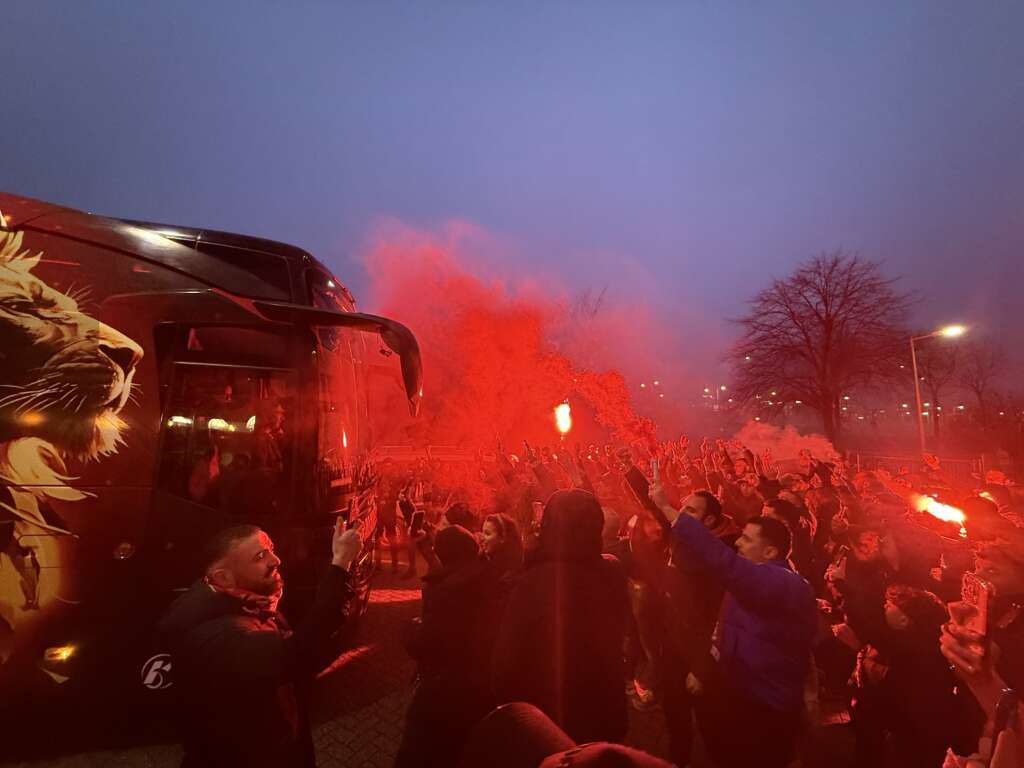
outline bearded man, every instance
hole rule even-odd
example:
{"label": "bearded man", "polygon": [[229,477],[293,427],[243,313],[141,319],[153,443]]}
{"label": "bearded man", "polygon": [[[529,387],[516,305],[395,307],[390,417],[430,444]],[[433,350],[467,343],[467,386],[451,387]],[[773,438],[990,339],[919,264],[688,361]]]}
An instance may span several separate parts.
{"label": "bearded man", "polygon": [[313,606],[301,626],[293,631],[276,608],[283,590],[279,559],[268,535],[256,526],[238,526],[219,533],[210,544],[205,575],[170,607],[158,627],[165,647],[169,651],[184,749],[183,768],[198,766],[316,766],[306,696],[315,674],[329,664],[333,637],[343,624],[354,595],[349,572],[361,549],[359,532],[339,525],[332,540],[332,561],[320,584]]}

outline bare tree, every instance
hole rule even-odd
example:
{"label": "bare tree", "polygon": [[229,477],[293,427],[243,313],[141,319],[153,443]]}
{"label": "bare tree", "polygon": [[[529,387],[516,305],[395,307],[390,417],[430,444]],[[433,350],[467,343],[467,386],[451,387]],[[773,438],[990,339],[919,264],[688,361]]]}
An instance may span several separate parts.
{"label": "bare tree", "polygon": [[855,387],[873,386],[896,375],[907,335],[903,328],[909,297],[896,291],[895,280],[884,277],[878,263],[847,252],[822,253],[799,266],[787,279],[776,279],[750,302],[750,313],[737,321],[744,333],[729,355],[734,377],[733,395],[737,403],[749,405],[775,391],[772,402],[800,400],[819,412],[826,437],[834,442],[840,433],[841,397]]}
{"label": "bare tree", "polygon": [[984,341],[977,340],[964,343],[964,351],[959,384],[975,396],[979,411],[979,420],[983,426],[989,424],[992,401],[995,395],[995,388],[1000,378],[1006,371],[1006,357],[1004,349]]}
{"label": "bare tree", "polygon": [[932,420],[934,437],[939,438],[941,430],[940,425],[942,414],[941,407],[942,403],[941,394],[951,384],[956,382],[961,372],[961,363],[962,353],[960,344],[954,342],[922,344],[917,351],[917,363],[922,382],[930,397],[929,412]]}

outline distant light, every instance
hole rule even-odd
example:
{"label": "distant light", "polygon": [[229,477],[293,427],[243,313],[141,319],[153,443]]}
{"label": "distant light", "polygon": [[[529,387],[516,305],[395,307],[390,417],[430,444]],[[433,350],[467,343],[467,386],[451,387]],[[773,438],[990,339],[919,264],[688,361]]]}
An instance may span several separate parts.
{"label": "distant light", "polygon": [[208,420],[208,429],[216,431],[231,431],[232,427],[226,420],[218,417],[215,417]]}
{"label": "distant light", "polygon": [[343,448],[347,448],[348,446],[348,441],[347,434],[346,430],[343,429],[342,436],[342,442]]}
{"label": "distant light", "polygon": [[770,394],[773,396],[776,396],[777,394],[777,392],[776,391],[772,391]]}
{"label": "distant light", "polygon": [[36,426],[44,422],[47,419],[43,413],[36,411],[27,411],[18,417],[18,421],[25,426]]}
{"label": "distant light", "polygon": [[660,385],[660,381],[658,380],[654,380],[653,382],[653,386],[658,386]]}
{"label": "distant light", "polygon": [[931,403],[929,402],[925,402],[922,404],[926,407],[930,407],[931,405]]}
{"label": "distant light", "polygon": [[773,401],[769,401],[771,400],[767,401],[767,405],[771,406],[774,405]]}
{"label": "distant light", "polygon": [[901,407],[906,409],[907,408],[909,407],[908,403],[902,403]]}
{"label": "distant light", "polygon": [[757,416],[753,419],[758,422],[762,419],[758,416]]}
{"label": "distant light", "polygon": [[661,398],[664,398],[664,393],[659,393],[659,397]]}
{"label": "distant light", "polygon": [[844,412],[848,410],[849,409],[845,406],[843,406],[842,409]]}
{"label": "distant light", "polygon": [[843,397],[844,401],[848,401],[852,398],[848,395],[847,395]]}
{"label": "distant light", "polygon": [[174,415],[169,418],[167,424],[169,427],[186,426],[191,426],[193,423],[193,419],[185,416]]}
{"label": "distant light", "polygon": [[936,410],[941,412],[943,410],[942,406],[938,406],[937,405]]}
{"label": "distant light", "polygon": [[642,382],[639,385],[641,389],[646,388],[646,384]]}
{"label": "distant light", "polygon": [[798,400],[800,399],[794,401],[794,404],[799,405],[803,404],[802,403],[802,400]]}
{"label": "distant light", "polygon": [[962,405],[958,405],[958,410],[965,410],[965,406],[961,404]]}
{"label": "distant light", "polygon": [[65,662],[75,654],[76,646],[70,644],[66,645],[48,648],[44,652],[44,659],[48,662]]}
{"label": "distant light", "polygon": [[1001,411],[997,414],[1000,416],[1005,416],[1005,412]]}
{"label": "distant light", "polygon": [[256,419],[255,415],[248,417],[245,427],[247,431],[252,432],[255,430]]}
{"label": "distant light", "polygon": [[950,338],[961,336],[966,332],[966,328],[961,325],[948,325],[938,331],[942,336]]}
{"label": "distant light", "polygon": [[336,285],[333,280],[328,280],[327,283],[328,288],[332,289],[336,287]]}
{"label": "distant light", "polygon": [[928,411],[922,411],[921,415],[926,417],[930,415]]}
{"label": "distant light", "polygon": [[721,385],[720,388],[721,391],[726,391],[727,387],[725,385]]}
{"label": "distant light", "polygon": [[733,402],[733,398],[728,398],[728,401],[727,402],[731,403]]}
{"label": "distant light", "polygon": [[751,359],[751,357],[749,355],[744,357],[745,361],[750,361]]}
{"label": "distant light", "polygon": [[865,420],[865,416],[861,415],[857,416],[858,420]]}
{"label": "distant light", "polygon": [[710,392],[710,388],[709,387],[705,387],[704,389],[704,393],[708,393]]}

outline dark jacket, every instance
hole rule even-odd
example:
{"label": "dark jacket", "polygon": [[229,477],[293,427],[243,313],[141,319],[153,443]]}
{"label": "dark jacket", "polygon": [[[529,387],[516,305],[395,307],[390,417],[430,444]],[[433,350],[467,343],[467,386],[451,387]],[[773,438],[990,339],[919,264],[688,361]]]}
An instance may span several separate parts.
{"label": "dark jacket", "polygon": [[[700,680],[707,682],[710,678],[710,668],[713,662],[710,652],[713,634],[718,620],[724,593],[723,585],[707,573],[705,568],[691,557],[687,557],[684,549],[673,546],[673,563],[667,567],[663,583],[666,595],[665,608],[665,652],[674,654],[685,669],[694,673]],[[731,529],[723,527],[718,538],[730,547],[735,538]]]}
{"label": "dark jacket", "polygon": [[498,703],[522,701],[538,706],[576,742],[622,740],[627,730],[626,701],[622,677],[623,648],[629,612],[626,579],[618,563],[601,555],[601,531],[604,517],[593,495],[579,491],[558,491],[548,503],[542,523],[540,549],[528,565],[513,590],[501,624],[494,655],[493,681]]}
{"label": "dark jacket", "polygon": [[418,664],[418,683],[407,713],[407,723],[395,763],[400,768],[452,765],[458,760],[464,741],[472,729],[496,705],[490,687],[490,661],[508,587],[481,560],[454,569],[442,568],[424,578],[421,621],[409,637],[406,648]]}
{"label": "dark jacket", "polygon": [[811,586],[783,561],[756,564],[741,557],[690,516],[681,513],[671,529],[678,558],[692,560],[707,571],[708,577],[727,590],[721,616],[721,631],[718,641],[719,669],[727,686],[738,694],[781,712],[796,712],[802,707],[804,678],[808,668],[817,617],[815,597]]}
{"label": "dark jacket", "polygon": [[937,636],[912,632],[897,632],[885,628],[872,638],[872,647],[878,651],[878,662],[886,666],[882,679],[874,680],[863,668],[863,657],[856,676],[860,683],[853,712],[861,762],[882,764],[884,751],[880,735],[890,733],[891,748],[902,768],[940,766],[947,747],[954,746],[961,718],[955,693],[956,679],[941,654]]}
{"label": "dark jacket", "polygon": [[279,612],[251,613],[238,598],[214,591],[200,580],[172,604],[158,626],[162,646],[170,653],[185,754],[182,766],[315,766],[315,760],[307,708],[308,687],[316,673],[329,663],[333,636],[343,623],[348,605],[354,597],[348,572],[332,565],[324,576],[308,616],[294,632]]}

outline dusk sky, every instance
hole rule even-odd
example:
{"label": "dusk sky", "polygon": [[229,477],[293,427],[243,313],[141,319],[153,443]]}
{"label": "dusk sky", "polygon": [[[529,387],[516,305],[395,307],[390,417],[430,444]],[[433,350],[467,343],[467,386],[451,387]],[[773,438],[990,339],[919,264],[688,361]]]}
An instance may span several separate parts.
{"label": "dusk sky", "polygon": [[594,286],[703,318],[716,329],[768,280],[818,251],[844,247],[881,260],[923,298],[915,319],[925,324],[958,320],[1020,342],[1024,225],[1024,4],[1017,2],[728,3],[724,2],[260,2],[256,0],[36,2],[5,3],[0,55],[4,100],[0,137],[0,188],[100,213],[256,234],[300,245],[322,258],[359,294],[367,283],[355,257],[381,218],[431,231],[454,219],[469,221],[503,244],[524,272],[543,263],[571,288]]}

